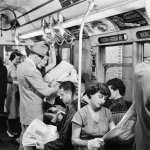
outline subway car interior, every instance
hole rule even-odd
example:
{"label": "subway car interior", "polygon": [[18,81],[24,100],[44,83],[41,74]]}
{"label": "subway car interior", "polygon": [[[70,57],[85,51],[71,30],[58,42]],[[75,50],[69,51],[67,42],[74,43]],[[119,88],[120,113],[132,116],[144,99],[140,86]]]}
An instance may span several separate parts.
{"label": "subway car interior", "polygon": [[[130,106],[134,99],[133,80],[133,73],[136,64],[144,61],[148,57],[150,57],[150,0],[93,0],[0,0],[0,55],[6,65],[8,63],[10,54],[16,49],[23,55],[26,57],[26,47],[32,46],[36,43],[41,44],[51,45],[55,44],[57,63],[59,62],[59,59],[64,60],[73,65],[78,73],[78,94],[80,98],[81,82],[81,75],[85,80],[85,86],[97,82],[106,82],[110,79],[115,78],[120,78],[126,86],[125,99]],[[4,131],[0,131],[0,140],[4,137],[5,141],[0,143],[0,150],[17,150],[18,146],[13,143],[6,135],[6,125],[4,122],[2,129]],[[79,103],[77,107],[80,107]]]}

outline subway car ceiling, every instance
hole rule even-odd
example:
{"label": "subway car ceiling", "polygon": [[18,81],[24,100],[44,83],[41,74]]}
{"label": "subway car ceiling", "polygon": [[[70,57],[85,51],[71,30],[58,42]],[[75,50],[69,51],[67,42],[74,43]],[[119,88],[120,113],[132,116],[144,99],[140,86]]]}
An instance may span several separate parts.
{"label": "subway car ceiling", "polygon": [[[83,38],[90,38],[92,46],[111,44],[117,42],[117,43],[138,41],[150,39],[150,20],[147,14],[148,10],[147,7],[150,7],[149,0],[104,0],[94,0],[95,6],[88,16],[84,27],[83,34]],[[42,28],[41,30],[42,23],[42,19],[44,19],[46,24],[50,24],[50,17],[53,17],[54,19],[53,27],[57,26],[59,17],[58,13],[64,16],[61,23],[64,29],[65,28],[69,30],[74,36],[75,40],[78,40],[79,36],[79,31],[81,22],[83,17],[87,10],[89,5],[89,0],[40,0],[40,1],[34,0],[0,0],[0,14],[1,18],[3,13],[9,16],[13,15],[4,10],[10,9],[15,15],[15,24],[11,30],[2,31],[0,44],[5,43],[14,43],[14,36],[16,29],[20,39],[25,43],[28,39],[32,39],[35,43],[43,40],[42,35]],[[48,28],[45,32],[49,33]]]}

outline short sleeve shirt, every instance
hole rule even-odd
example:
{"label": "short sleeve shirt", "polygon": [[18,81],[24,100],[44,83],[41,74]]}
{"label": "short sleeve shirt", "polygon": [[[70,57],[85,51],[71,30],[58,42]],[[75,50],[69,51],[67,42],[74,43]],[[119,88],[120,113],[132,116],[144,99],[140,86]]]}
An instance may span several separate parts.
{"label": "short sleeve shirt", "polygon": [[91,117],[90,111],[88,107],[88,105],[84,107],[77,111],[72,120],[72,122],[77,124],[81,126],[81,139],[92,139],[96,137],[101,137],[109,131],[109,123],[112,122],[113,118],[112,120],[112,114],[109,109],[108,109],[104,107],[101,108],[99,112],[99,121],[97,121],[93,120],[92,115]]}

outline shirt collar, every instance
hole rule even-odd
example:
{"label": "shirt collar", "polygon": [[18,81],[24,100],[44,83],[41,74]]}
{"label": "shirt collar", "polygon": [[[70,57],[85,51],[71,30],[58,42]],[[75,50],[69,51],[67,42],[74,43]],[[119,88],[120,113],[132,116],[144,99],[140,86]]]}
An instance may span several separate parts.
{"label": "shirt collar", "polygon": [[31,62],[34,66],[36,69],[36,66],[34,62],[34,61],[29,58],[26,58],[26,60]]}

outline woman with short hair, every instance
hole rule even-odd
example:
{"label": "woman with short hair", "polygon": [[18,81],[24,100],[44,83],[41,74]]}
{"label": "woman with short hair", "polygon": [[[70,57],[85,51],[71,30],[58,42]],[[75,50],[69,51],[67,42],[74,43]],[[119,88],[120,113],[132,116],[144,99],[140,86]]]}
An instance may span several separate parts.
{"label": "woman with short hair", "polygon": [[7,133],[9,137],[14,137],[14,134],[16,134],[13,130],[12,126],[13,126],[14,119],[17,119],[19,116],[19,94],[17,82],[17,75],[16,70],[17,72],[17,66],[20,62],[20,58],[21,54],[15,51],[13,52],[12,52],[9,59],[10,61],[8,65],[6,66],[7,68],[8,73],[7,78],[7,90],[6,105],[9,116],[8,114],[7,128],[8,127]]}
{"label": "woman with short hair", "polygon": [[72,121],[72,144],[80,146],[80,147],[81,150],[96,149],[96,150],[103,147],[104,142],[102,138],[104,134],[105,134],[114,127],[115,127],[115,125],[112,119],[112,115],[109,109],[103,107],[103,105],[108,97],[110,96],[110,92],[106,84],[102,83],[97,83],[96,85],[92,86],[90,86],[87,90],[87,95],[89,99],[90,99],[89,104],[77,111],[77,112],[73,118]]}

